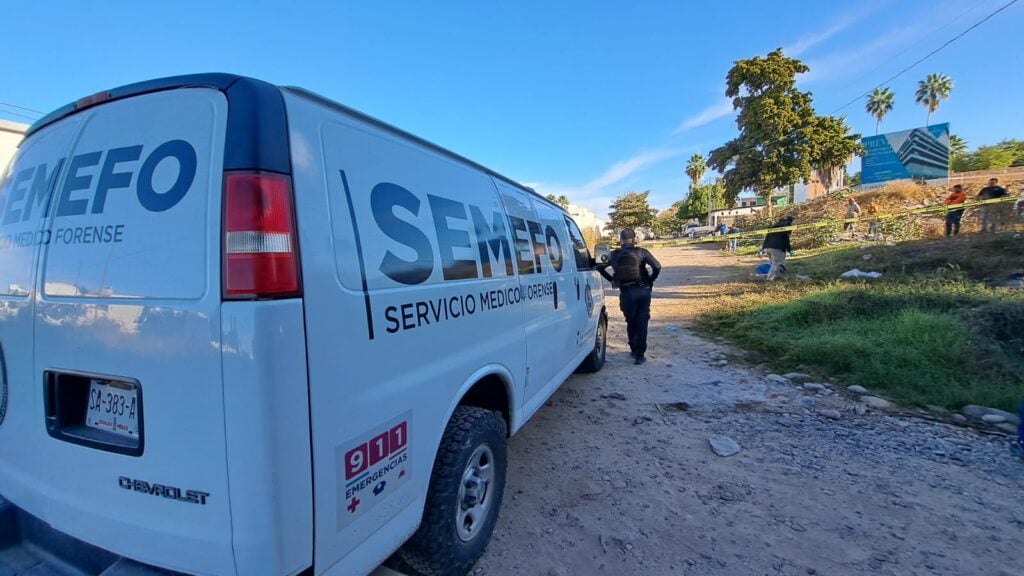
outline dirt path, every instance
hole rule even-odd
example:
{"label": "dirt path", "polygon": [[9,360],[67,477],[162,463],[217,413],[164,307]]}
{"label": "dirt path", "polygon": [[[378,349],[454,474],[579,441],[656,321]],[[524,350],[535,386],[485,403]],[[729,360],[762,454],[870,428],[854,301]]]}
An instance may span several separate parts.
{"label": "dirt path", "polygon": [[[819,393],[772,382],[727,345],[698,338],[685,327],[703,301],[717,293],[706,286],[734,275],[737,265],[749,270],[756,260],[727,258],[708,248],[666,248],[655,253],[667,269],[655,289],[648,364],[633,367],[627,352],[624,327],[613,292],[609,304],[611,323],[608,362],[600,374],[573,376],[511,443],[509,479],[499,526],[475,573],[497,576],[736,574],[879,574],[1018,575],[1024,573],[1024,464],[1009,458],[1006,439],[984,436],[948,425],[872,412],[857,414],[853,398],[840,388]],[[743,451],[725,459],[709,450],[708,438],[721,435],[735,439]],[[687,402],[688,410],[676,412],[662,404]],[[625,400],[606,397],[621,392]]]}

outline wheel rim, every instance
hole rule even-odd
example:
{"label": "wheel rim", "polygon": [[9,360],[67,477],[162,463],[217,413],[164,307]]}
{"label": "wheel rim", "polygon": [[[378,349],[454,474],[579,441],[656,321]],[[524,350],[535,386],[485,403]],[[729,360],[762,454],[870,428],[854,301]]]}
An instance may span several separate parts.
{"label": "wheel rim", "polygon": [[600,362],[604,362],[606,351],[606,322],[602,320],[599,324],[595,347],[597,357]]}
{"label": "wheel rim", "polygon": [[494,479],[494,458],[493,453],[489,446],[485,444],[477,447],[470,458],[462,476],[458,496],[458,505],[456,513],[456,522],[458,534],[462,541],[468,542],[474,539],[482,530],[489,516],[493,501],[492,486]]}

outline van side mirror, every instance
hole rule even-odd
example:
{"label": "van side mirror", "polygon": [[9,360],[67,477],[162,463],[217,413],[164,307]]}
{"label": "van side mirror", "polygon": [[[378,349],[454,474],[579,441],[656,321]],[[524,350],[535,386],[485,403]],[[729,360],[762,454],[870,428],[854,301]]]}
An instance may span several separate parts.
{"label": "van side mirror", "polygon": [[611,253],[609,245],[605,243],[600,243],[595,246],[595,252],[594,259],[595,265],[607,265],[610,261],[610,253]]}

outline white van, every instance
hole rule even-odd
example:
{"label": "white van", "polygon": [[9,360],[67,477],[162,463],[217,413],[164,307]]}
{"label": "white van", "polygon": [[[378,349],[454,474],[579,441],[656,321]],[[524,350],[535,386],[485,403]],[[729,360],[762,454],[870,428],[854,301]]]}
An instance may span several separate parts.
{"label": "white van", "polygon": [[153,80],[96,94],[50,114],[31,127],[0,185],[0,344],[3,391],[0,418],[0,515],[0,569],[43,558],[84,574],[184,573],[214,575],[366,574],[390,556],[408,573],[465,574],[482,552],[495,525],[505,482],[507,436],[516,432],[574,370],[597,371],[604,362],[607,319],[601,282],[578,227],[559,206],[473,162],[310,92],[223,73]]}

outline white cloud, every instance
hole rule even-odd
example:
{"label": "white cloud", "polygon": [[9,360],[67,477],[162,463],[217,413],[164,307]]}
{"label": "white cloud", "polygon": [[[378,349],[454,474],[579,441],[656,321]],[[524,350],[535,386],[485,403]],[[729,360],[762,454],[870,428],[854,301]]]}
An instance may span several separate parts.
{"label": "white cloud", "polygon": [[608,189],[655,164],[681,155],[687,150],[679,149],[659,149],[640,153],[616,163],[594,179],[581,186],[572,187],[534,183],[530,185],[540,194],[566,195],[572,203],[585,207],[603,218],[607,215],[608,207],[619,193],[610,194]]}
{"label": "white cloud", "polygon": [[863,18],[867,14],[863,10],[852,14],[848,14],[839,18],[826,29],[808,34],[802,37],[794,43],[782,49],[787,56],[794,57],[798,56],[816,45],[829,39],[846,29]]}
{"label": "white cloud", "polygon": [[[825,29],[805,35],[791,45],[783,48],[784,53],[788,56],[795,57],[842,32],[865,17],[876,8],[873,7],[862,8],[855,12],[846,14],[838,18]],[[727,98],[717,103],[709,106],[698,113],[684,120],[675,130],[673,134],[679,134],[710,123],[730,115],[734,111],[731,99]],[[806,81],[810,75],[805,75],[801,80]]]}
{"label": "white cloud", "polygon": [[679,134],[710,123],[727,116],[734,112],[733,104],[731,99],[724,99],[718,103],[707,107],[702,111],[684,120],[676,129],[672,134]]}
{"label": "white cloud", "polygon": [[922,12],[911,22],[903,22],[873,37],[859,37],[852,48],[837,50],[807,62],[811,72],[801,75],[798,81],[802,84],[831,79],[855,78],[852,83],[868,78],[876,82],[887,76],[882,70],[889,70],[895,64],[909,59],[902,58],[909,53],[920,55],[941,42],[940,33],[956,23],[962,23],[967,14],[977,9],[983,3],[979,2],[965,9],[962,2],[949,0]]}
{"label": "white cloud", "polygon": [[663,149],[638,154],[624,161],[618,162],[601,175],[584,186],[583,190],[600,190],[619,182],[647,166],[682,154],[682,150],[674,149]]}

